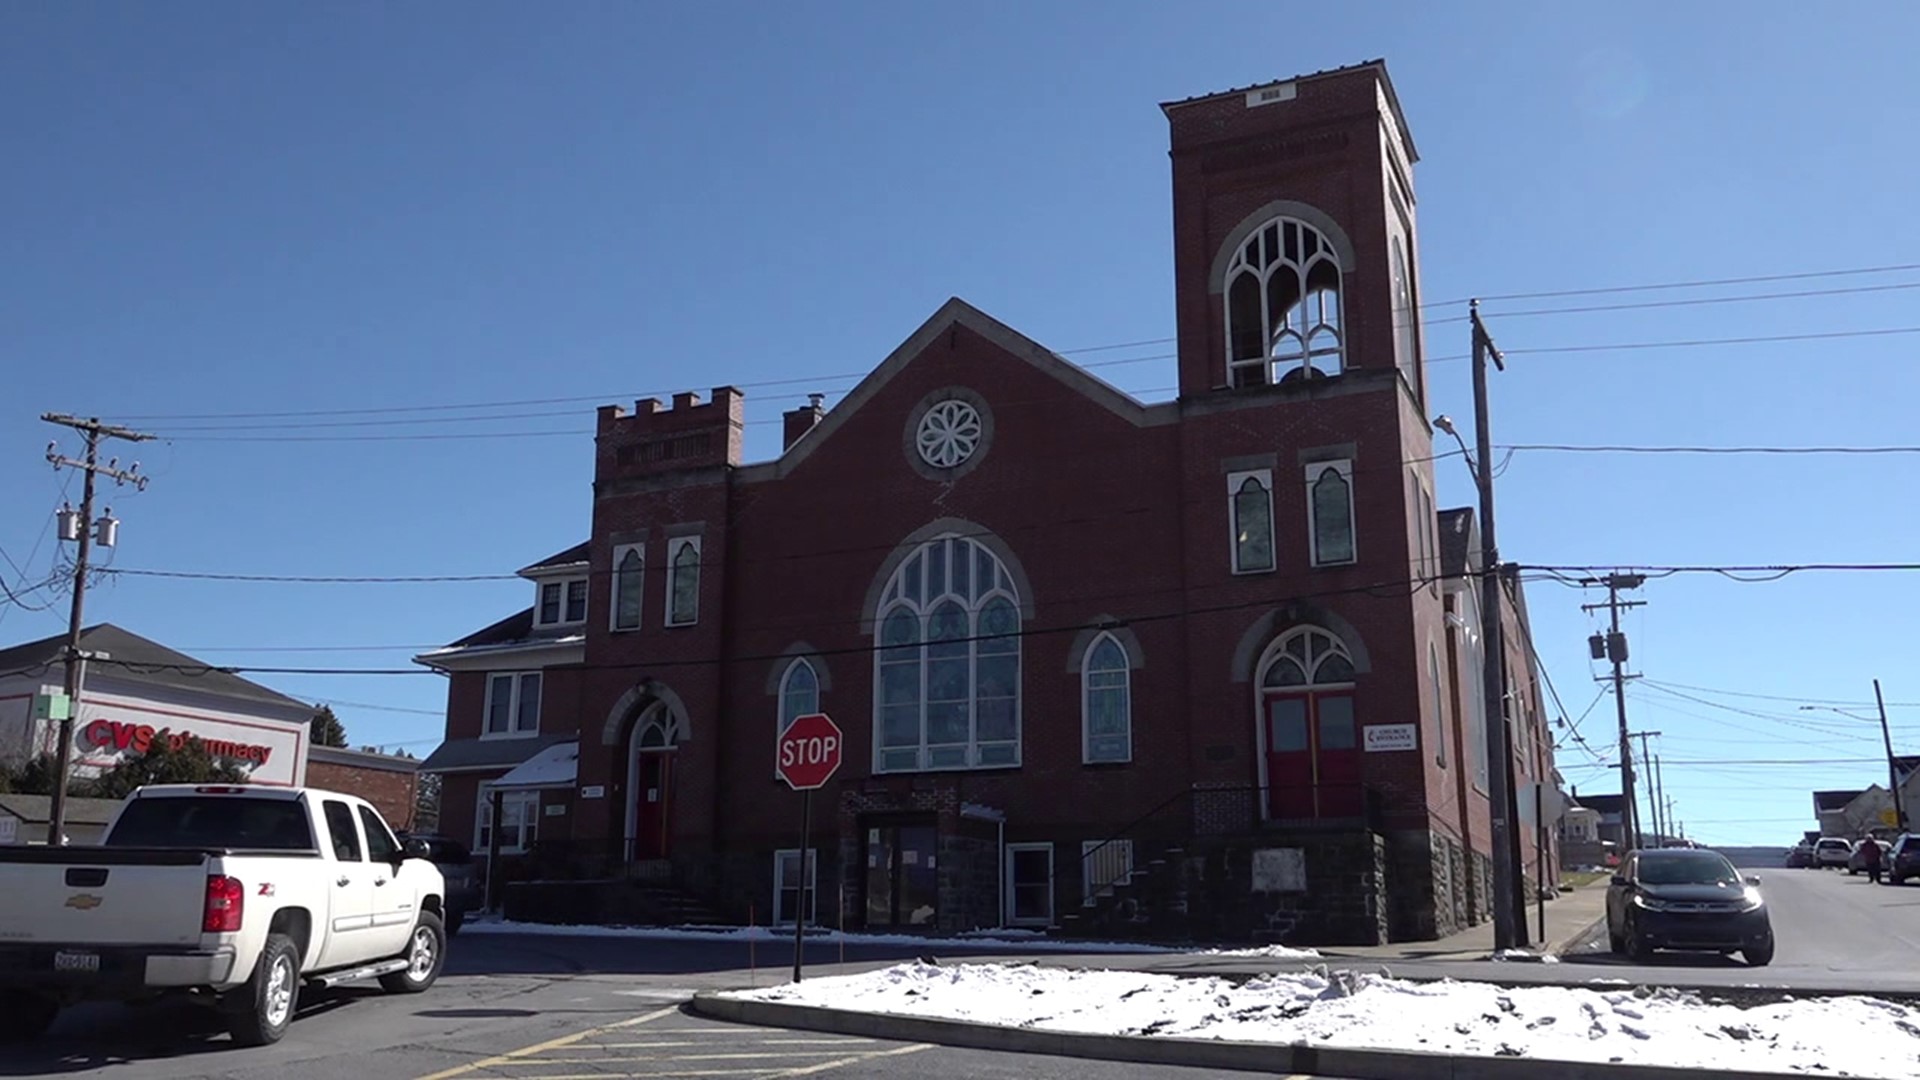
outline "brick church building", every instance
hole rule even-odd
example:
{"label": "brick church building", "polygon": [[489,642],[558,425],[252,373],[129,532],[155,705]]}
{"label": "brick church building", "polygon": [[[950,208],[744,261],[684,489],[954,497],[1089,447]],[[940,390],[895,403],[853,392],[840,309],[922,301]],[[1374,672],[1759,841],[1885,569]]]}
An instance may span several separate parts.
{"label": "brick church building", "polygon": [[[450,676],[446,741],[424,767],[444,775],[442,827],[500,858],[501,878],[569,880],[508,888],[509,906],[534,917],[638,919],[665,889],[728,921],[810,919],[851,928],[950,931],[1005,925],[1220,939],[1350,942],[1430,938],[1487,918],[1488,820],[1475,599],[1465,553],[1471,514],[1438,514],[1421,329],[1412,142],[1383,63],[1376,62],[1163,105],[1171,129],[1179,396],[1143,404],[958,298],[946,303],[829,411],[818,399],[786,414],[784,451],[772,461],[743,461],[743,395],[731,387],[599,409],[589,541],[524,568],[533,606],[419,659]],[[797,853],[800,798],[775,777],[773,747],[781,726],[821,710],[846,731],[846,764],[816,799],[810,891]],[[1508,716],[1523,784],[1553,775],[1527,648],[1512,649]],[[1511,582],[1511,641],[1524,643],[1524,609]]]}

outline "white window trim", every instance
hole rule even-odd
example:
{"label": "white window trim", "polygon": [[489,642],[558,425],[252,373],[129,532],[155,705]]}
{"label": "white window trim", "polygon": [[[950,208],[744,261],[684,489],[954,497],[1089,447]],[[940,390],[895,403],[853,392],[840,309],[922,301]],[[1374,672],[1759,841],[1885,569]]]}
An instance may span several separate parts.
{"label": "white window trim", "polygon": [[[1083,906],[1092,907],[1099,896],[1130,883],[1134,865],[1132,839],[1116,839],[1109,841],[1082,841],[1081,848]],[[1093,883],[1089,859],[1093,857],[1097,848],[1101,858],[1115,858],[1123,864],[1125,869],[1104,886],[1096,889]],[[1118,851],[1117,857],[1106,853]]]}
{"label": "white window trim", "polygon": [[[1131,679],[1132,659],[1124,643],[1110,633],[1102,632],[1091,641],[1082,655],[1081,671],[1082,749],[1084,765],[1111,765],[1132,763],[1133,744]],[[1095,759],[1092,755],[1091,706],[1091,693],[1092,657],[1101,644],[1110,640],[1120,652],[1124,663],[1122,670],[1126,678],[1120,688],[1124,693],[1127,751],[1123,757]]]}
{"label": "white window trim", "polygon": [[[536,598],[533,623],[536,628],[582,625],[587,621],[587,612],[591,607],[589,577],[585,575],[574,576],[546,578],[536,582]],[[588,593],[580,619],[567,618],[568,594],[574,584],[578,584]],[[544,604],[544,591],[550,586],[558,587],[560,596],[556,620],[545,620],[542,615]]]}
{"label": "white window trim", "polygon": [[[803,666],[814,676],[814,711],[819,712],[820,686],[818,669],[806,657],[798,657],[789,662],[783,671],[777,688],[776,705],[776,738],[784,733],[791,723],[786,714],[787,693],[791,679]],[[773,771],[775,779],[780,779],[780,771],[776,760]]]}
{"label": "white window trim", "polygon": [[[1315,567],[1350,565],[1358,562],[1358,543],[1355,505],[1356,501],[1351,460],[1318,461],[1307,465],[1303,471],[1306,500],[1309,549],[1312,563]],[[1341,560],[1326,560],[1321,557],[1318,542],[1318,509],[1313,497],[1315,483],[1328,467],[1334,469],[1347,486],[1347,529],[1350,540],[1351,557]]]}
{"label": "white window trim", "polygon": [[[613,549],[610,578],[608,625],[611,632],[622,633],[635,631],[644,627],[644,607],[646,556],[645,544],[620,544]],[[620,567],[627,553],[637,553],[640,558],[639,568],[635,571],[640,580],[639,604],[633,625],[620,625],[620,593],[623,582],[623,574]]]}
{"label": "white window trim", "polygon": [[[1055,921],[1057,869],[1055,863],[1055,845],[1049,841],[1028,843],[1010,843],[1005,846],[1003,920],[1008,926],[1045,927],[1053,925]],[[1043,851],[1047,854],[1048,870],[1047,883],[1048,911],[1045,919],[1015,917],[1015,880],[1014,876],[1015,852]]]}
{"label": "white window trim", "polygon": [[[874,775],[943,772],[985,771],[1021,768],[1024,760],[1024,711],[1026,700],[1025,616],[1021,611],[1017,586],[1004,559],[976,539],[945,534],[920,544],[900,563],[883,591],[879,616],[872,621],[875,646],[872,668],[874,735],[872,742],[872,768]],[[959,603],[976,633],[980,616],[991,601],[1004,600],[1012,609],[1018,624],[1013,632],[1015,669],[1013,759],[1005,762],[981,763],[982,740],[978,739],[978,670],[980,642],[988,640],[974,635],[969,642],[969,738],[965,763],[932,765],[927,720],[929,665],[926,655],[928,617],[943,599]],[[885,746],[881,737],[884,666],[880,659],[888,649],[880,644],[888,617],[903,609],[912,613],[919,625],[917,642],[919,681],[919,742],[912,746]],[[907,598],[894,588],[909,567],[920,566],[924,576],[924,556],[936,547],[956,540],[970,543],[975,560],[982,551],[991,558],[996,570],[996,584],[966,596],[947,590],[933,597]],[[917,753],[915,765],[888,767],[885,755],[913,750]],[[1000,745],[1002,740],[991,740],[983,745]]]}
{"label": "white window trim", "polygon": [[[666,576],[667,586],[663,608],[663,624],[668,628],[682,628],[697,625],[699,618],[702,559],[702,538],[698,536],[686,536],[669,539],[667,547]],[[695,557],[693,566],[694,582],[692,611],[686,619],[676,621],[675,598],[677,579],[676,559],[687,546],[692,546]]]}
{"label": "white window trim", "polygon": [[[508,805],[523,804],[519,827],[514,836],[514,843],[508,844],[504,835],[499,850],[501,854],[524,854],[528,849],[525,841],[528,823],[532,822],[537,842],[540,812],[540,800],[538,790],[515,790],[502,792],[502,817],[506,816]],[[491,850],[482,841],[482,832],[495,824],[488,820],[492,810],[492,787],[484,783],[478,787],[473,850],[476,855],[484,856]]]}
{"label": "white window trim", "polygon": [[[527,671],[496,671],[487,673],[481,725],[481,739],[486,740],[536,737],[540,732],[540,722],[546,683],[543,670]],[[540,693],[542,700],[535,703],[534,727],[527,729],[518,728],[524,678],[530,675],[539,676]],[[508,730],[499,732],[490,731],[489,726],[493,707],[496,680],[503,678],[510,680],[508,711]]]}
{"label": "white window trim", "polygon": [[[783,890],[783,861],[801,858],[801,849],[779,849],[774,852],[773,864],[772,899],[768,910],[772,917],[771,926],[794,926],[794,913],[783,912],[781,902]],[[807,922],[811,927],[820,925],[820,901],[818,887],[820,856],[818,848],[810,848],[802,867],[803,883],[796,903],[804,910],[807,896],[811,894],[813,901],[812,918]]]}
{"label": "white window trim", "polygon": [[[1260,469],[1227,473],[1227,488],[1229,523],[1229,553],[1231,572],[1236,575],[1264,574],[1276,572],[1278,564],[1278,548],[1273,506],[1273,492],[1271,469]],[[1268,545],[1272,554],[1271,565],[1265,567],[1241,568],[1238,535],[1237,497],[1243,484],[1248,479],[1255,479],[1265,491],[1267,503],[1267,525],[1269,532]]]}

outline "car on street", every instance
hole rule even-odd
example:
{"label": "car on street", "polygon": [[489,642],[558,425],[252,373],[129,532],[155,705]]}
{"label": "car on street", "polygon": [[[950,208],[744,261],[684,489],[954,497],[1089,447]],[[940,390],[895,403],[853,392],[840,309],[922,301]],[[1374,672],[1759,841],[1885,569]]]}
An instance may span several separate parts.
{"label": "car on street", "polygon": [[1853,844],[1844,838],[1832,837],[1822,837],[1816,844],[1814,848],[1815,866],[1821,869],[1832,868],[1845,868],[1853,852]]}
{"label": "car on street", "polygon": [[1886,862],[1888,884],[1900,885],[1910,878],[1920,878],[1920,834],[1902,834],[1893,844]]}
{"label": "car on street", "polygon": [[1611,950],[1644,962],[1658,949],[1740,953],[1750,966],[1770,964],[1776,948],[1770,918],[1756,877],[1743,878],[1726,856],[1704,848],[1633,851],[1609,884],[1606,900],[1607,931]]}
{"label": "car on street", "polygon": [[447,934],[451,936],[459,932],[467,916],[483,907],[483,888],[475,867],[472,853],[466,844],[444,835],[414,832],[400,832],[398,837],[404,842],[418,840],[426,846],[428,859],[440,869],[445,885],[445,924]]}
{"label": "car on street", "polygon": [[279,1041],[294,1017],[302,984],[324,987],[374,978],[390,993],[418,993],[432,986],[443,968],[446,950],[444,884],[423,843],[400,843],[372,805],[354,797],[315,789],[218,784],[147,786],[132,792],[118,809],[99,846],[0,847],[0,1041],[21,1041],[41,1036],[65,1006],[85,1000],[142,1002],[175,995],[214,1007],[237,1044],[262,1045]]}
{"label": "car on street", "polygon": [[1813,849],[1811,845],[1802,841],[1789,850],[1785,864],[1787,868],[1812,868],[1815,864]]}
{"label": "car on street", "polygon": [[1868,837],[1856,843],[1848,859],[1847,868],[1849,874],[1855,876],[1866,871],[1865,854],[1866,846],[1872,844],[1878,846],[1882,857],[1879,865],[1883,868],[1888,865],[1886,857],[1892,847],[1888,842]]}

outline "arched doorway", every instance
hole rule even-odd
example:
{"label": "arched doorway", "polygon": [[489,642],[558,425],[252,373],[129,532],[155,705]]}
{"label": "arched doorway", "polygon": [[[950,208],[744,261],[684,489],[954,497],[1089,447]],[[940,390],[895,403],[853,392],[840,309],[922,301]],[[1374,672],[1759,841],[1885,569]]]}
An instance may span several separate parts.
{"label": "arched doorway", "polygon": [[626,857],[630,863],[669,857],[674,790],[674,769],[677,747],[685,738],[685,728],[678,714],[664,702],[655,700],[640,713],[629,736],[627,786]]}
{"label": "arched doorway", "polygon": [[1341,639],[1317,626],[1301,626],[1276,639],[1261,660],[1258,684],[1259,735],[1267,817],[1274,819],[1342,818],[1360,816],[1364,811],[1358,726],[1353,703],[1354,663]]}

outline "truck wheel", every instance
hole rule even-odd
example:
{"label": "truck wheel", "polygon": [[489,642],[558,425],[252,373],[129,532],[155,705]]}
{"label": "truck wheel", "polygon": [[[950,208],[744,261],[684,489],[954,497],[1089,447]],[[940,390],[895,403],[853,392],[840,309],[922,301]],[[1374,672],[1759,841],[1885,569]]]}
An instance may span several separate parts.
{"label": "truck wheel", "polygon": [[400,971],[380,977],[379,981],[384,990],[391,993],[420,993],[431,987],[437,979],[444,965],[447,939],[441,918],[433,912],[422,912],[410,936],[407,950],[402,956],[408,963],[408,967]]}
{"label": "truck wheel", "polygon": [[249,981],[231,994],[232,1011],[228,1018],[228,1029],[235,1043],[244,1046],[263,1046],[280,1041],[294,1015],[299,989],[299,954],[293,941],[286,934],[274,933],[268,936]]}
{"label": "truck wheel", "polygon": [[0,994],[0,1044],[29,1042],[40,1038],[52,1025],[60,1010],[60,1003],[54,998],[25,991],[12,991]]}

